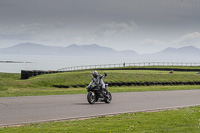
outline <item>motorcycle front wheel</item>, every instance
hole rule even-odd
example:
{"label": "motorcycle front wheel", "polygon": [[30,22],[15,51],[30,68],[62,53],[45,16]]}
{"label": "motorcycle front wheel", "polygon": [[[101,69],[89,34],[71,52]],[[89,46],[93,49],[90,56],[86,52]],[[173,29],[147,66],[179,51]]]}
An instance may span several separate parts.
{"label": "motorcycle front wheel", "polygon": [[87,99],[90,104],[94,104],[96,100],[96,98],[95,94],[91,91],[89,91],[87,97]]}
{"label": "motorcycle front wheel", "polygon": [[105,103],[110,103],[112,99],[112,96],[110,92],[108,92],[107,96],[109,96],[105,99]]}

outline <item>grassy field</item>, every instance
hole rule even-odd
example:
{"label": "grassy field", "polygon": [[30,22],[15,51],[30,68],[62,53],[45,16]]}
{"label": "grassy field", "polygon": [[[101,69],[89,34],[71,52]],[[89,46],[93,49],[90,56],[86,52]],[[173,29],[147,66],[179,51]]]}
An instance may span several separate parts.
{"label": "grassy field", "polygon": [[[110,83],[109,82],[140,82],[153,81],[158,82],[177,81],[200,81],[200,75],[197,75],[196,72],[176,72],[173,74],[169,74],[169,72],[167,71],[163,71],[135,70],[105,70],[103,71],[99,71],[100,74],[104,74],[104,72],[108,73],[108,77],[103,81]],[[49,87],[55,85],[66,85],[70,86],[73,85],[80,84],[84,85],[89,83],[90,82],[92,78],[91,71],[80,71],[78,72],[68,72],[56,74],[51,74],[51,76],[47,75],[45,75],[34,77],[26,81],[26,84],[27,82],[29,86],[38,86]]]}
{"label": "grassy field", "polygon": [[[65,73],[50,74],[33,77],[27,80],[20,80],[20,74],[4,73],[0,73],[0,97],[15,96],[24,96],[45,95],[49,95],[72,94],[81,94],[86,93],[86,88],[73,88],[72,86],[77,84],[82,85],[88,85],[92,78],[91,74],[92,70],[88,70],[86,71],[64,72]],[[108,73],[107,77],[104,81],[109,83],[112,82],[142,82],[151,81],[155,82],[182,81],[200,81],[200,75],[196,74],[198,72],[178,72],[178,71],[173,74],[171,74],[167,71],[144,70],[104,70],[98,71],[100,74],[104,74],[104,72]],[[196,89],[200,88],[200,86],[158,86],[140,87],[136,86],[124,87],[110,87],[110,92],[118,92],[141,91],[169,90],[184,89]],[[69,86],[69,88],[60,88],[52,87],[55,85],[62,85]]]}
{"label": "grassy field", "polygon": [[163,132],[170,133],[200,133],[200,106],[196,106],[198,107],[193,107],[185,108],[155,112],[145,112],[131,113],[112,116],[104,116],[97,118],[92,118],[84,120],[67,121],[59,122],[40,123],[34,124],[28,124],[18,127],[0,128],[0,132],[5,133],[33,133],[37,132],[38,133],[42,132],[49,133],[60,133],[64,132],[71,133],[79,133],[77,132],[86,133],[120,133],[125,132],[125,133],[129,132],[146,133],[159,133]]}
{"label": "grassy field", "polygon": [[[5,89],[0,91],[0,97],[6,97],[25,96],[31,96],[50,95],[61,95],[78,94],[86,94],[87,92],[88,91],[84,88],[64,88],[46,87],[40,87],[36,88],[32,87],[18,88],[9,87],[11,88]],[[113,87],[109,87],[108,89],[111,93],[124,92],[135,92],[152,91],[160,91],[179,90],[185,90],[196,89],[200,89],[200,85],[190,86],[192,85],[185,85],[183,86],[131,86]]]}
{"label": "grassy field", "polygon": [[[194,107],[163,111],[157,112],[140,112],[136,113],[124,114],[112,116],[105,116],[97,118],[92,118],[84,120],[67,121],[59,122],[40,123],[23,125],[19,127],[14,127],[4,128],[0,127],[0,132],[5,133],[11,133],[42,132],[56,133],[65,132],[83,132],[87,133],[102,132],[114,133],[121,132],[139,132],[143,133],[146,132],[150,133],[161,132],[185,132],[200,133],[200,106]],[[20,74],[0,73],[0,97],[27,96],[50,95],[82,94],[86,94],[87,92],[85,88],[73,88],[72,85],[81,84],[86,85],[91,81],[92,75],[91,76],[92,70],[84,71],[69,72],[45,75],[36,76],[31,78],[27,80],[20,80]],[[97,72],[101,74],[108,73],[108,77],[103,81],[108,82],[139,82],[152,81],[156,82],[179,81],[200,81],[200,75],[195,74],[198,72],[176,72],[170,75],[168,71],[138,70],[114,70],[116,71],[108,70],[102,70]],[[113,93],[116,92],[128,92],[151,91],[185,90],[186,89],[200,89],[200,85],[181,85],[179,86],[131,86],[113,87],[109,87],[109,91]],[[68,88],[57,88],[52,86],[54,85],[66,85],[71,86]],[[184,69],[200,69],[200,67],[181,67]]]}

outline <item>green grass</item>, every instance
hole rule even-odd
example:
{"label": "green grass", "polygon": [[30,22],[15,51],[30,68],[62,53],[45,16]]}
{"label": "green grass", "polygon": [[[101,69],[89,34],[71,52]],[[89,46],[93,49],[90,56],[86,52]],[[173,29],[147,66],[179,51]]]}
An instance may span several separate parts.
{"label": "green grass", "polygon": [[[49,74],[33,77],[27,80],[20,80],[20,74],[4,73],[0,73],[0,97],[17,96],[23,96],[46,95],[50,95],[73,94],[81,94],[86,93],[85,88],[72,88],[72,85],[88,85],[92,78],[91,71],[88,70],[86,71],[67,72],[54,74]],[[109,83],[112,82],[143,82],[150,81],[157,82],[178,81],[176,82],[183,81],[200,81],[200,75],[197,75],[196,72],[176,72],[176,70],[174,74],[171,74],[167,71],[140,70],[139,70],[104,70],[98,71],[100,74],[104,74],[104,72],[108,73],[107,77],[104,81]],[[133,86],[129,87],[110,87],[111,92],[119,92],[142,91],[169,90],[186,89],[196,89],[200,88],[200,86],[160,86],[138,87]],[[62,85],[71,86],[68,88],[56,88],[52,85]]]}
{"label": "green grass", "polygon": [[[12,88],[12,87],[5,90],[1,90],[0,93],[0,97],[6,97],[25,96],[31,96],[50,95],[61,95],[78,94],[87,94],[87,90],[84,88],[63,88],[45,87],[38,87],[20,88]],[[196,89],[200,89],[200,85],[195,85],[193,86],[189,85],[186,85],[182,86],[131,86],[113,87],[109,87],[108,89],[111,93],[126,92],[136,92],[153,91],[161,91],[180,90],[187,90]]]}
{"label": "green grass", "polygon": [[[200,75],[197,75],[196,72],[176,72],[173,74],[169,74],[169,72],[167,71],[137,70],[106,70],[98,72],[101,74],[105,73],[104,72],[108,73],[108,77],[103,81],[110,83],[108,82],[144,82],[149,81],[158,82],[177,81],[177,82],[182,81],[200,81]],[[91,71],[78,71],[76,72],[68,72],[56,74],[46,75],[44,75],[33,77],[25,81],[21,82],[21,83],[25,83],[30,87],[35,87],[39,86],[46,87],[51,87],[54,85],[63,85],[70,86],[79,84],[80,85],[84,85],[88,84],[91,80],[92,78]]]}
{"label": "green grass", "polygon": [[127,87],[129,86],[125,87],[110,87],[108,90],[113,93],[122,92],[137,92],[152,91],[164,91],[179,90],[189,90],[196,89],[200,89],[200,85],[194,86],[188,85],[184,85],[186,86],[137,86]]}
{"label": "green grass", "polygon": [[42,132],[49,133],[60,133],[64,132],[71,133],[114,133],[130,132],[145,133],[183,133],[200,133],[200,106],[196,106],[198,107],[193,107],[185,108],[155,112],[147,112],[129,113],[112,116],[104,116],[97,118],[92,118],[84,120],[65,121],[61,122],[38,123],[34,124],[28,124],[18,127],[0,128],[0,132],[5,133],[27,133],[25,132],[33,133],[37,132],[38,133]]}
{"label": "green grass", "polygon": [[[123,114],[110,117],[93,118],[85,120],[68,121],[60,122],[41,123],[33,124],[28,124],[18,127],[0,128],[0,132],[4,133],[8,133],[13,132],[13,133],[40,132],[50,132],[48,133],[57,132],[86,132],[84,133],[92,132],[109,132],[139,132],[143,133],[146,132],[150,133],[161,132],[182,132],[191,132],[196,133],[200,132],[200,106],[198,107],[194,107],[174,110],[170,110],[158,112],[150,112],[146,113],[142,112],[138,113]],[[51,86],[56,85],[66,85],[87,84],[91,81],[92,75],[91,76],[92,69],[91,71],[83,71],[69,72],[45,75],[36,76],[31,78],[27,80],[20,80],[20,74],[0,73],[0,97],[26,96],[49,95],[83,94],[86,94],[87,92],[85,88],[56,88]],[[160,71],[128,70],[116,70],[114,71],[108,70],[97,71],[102,75],[105,71],[108,75],[104,82],[139,82],[152,81],[156,82],[179,81],[200,81],[200,75],[197,75],[196,72],[176,72],[170,75],[168,71]],[[199,89],[200,87],[199,85],[191,86],[149,86],[109,87],[109,91],[113,93],[116,92],[127,92],[150,91],[159,91],[178,90],[195,89]],[[194,67],[181,67],[184,69],[194,69]],[[200,67],[195,67],[196,69],[200,69]]]}

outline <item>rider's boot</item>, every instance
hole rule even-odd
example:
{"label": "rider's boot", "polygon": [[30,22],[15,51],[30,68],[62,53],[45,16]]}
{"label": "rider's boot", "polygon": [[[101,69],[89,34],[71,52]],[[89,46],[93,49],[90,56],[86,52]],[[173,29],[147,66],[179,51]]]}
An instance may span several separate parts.
{"label": "rider's boot", "polygon": [[107,98],[109,98],[108,92],[106,88],[102,88],[104,89],[106,93],[103,95]]}

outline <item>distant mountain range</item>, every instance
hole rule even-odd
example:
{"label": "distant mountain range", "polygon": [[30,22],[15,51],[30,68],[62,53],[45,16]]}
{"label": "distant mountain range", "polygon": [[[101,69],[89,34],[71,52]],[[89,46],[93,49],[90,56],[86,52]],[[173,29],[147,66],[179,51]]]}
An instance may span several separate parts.
{"label": "distant mountain range", "polygon": [[186,47],[178,48],[179,49],[168,47],[170,48],[165,49],[160,52],[156,53],[159,54],[169,54],[178,55],[176,54],[181,55],[200,55],[200,49],[193,46],[184,46]]}
{"label": "distant mountain range", "polygon": [[0,54],[25,55],[59,55],[78,56],[104,56],[111,57],[109,56],[120,57],[129,57],[133,56],[136,57],[143,56],[150,58],[169,57],[171,58],[176,57],[196,57],[200,57],[200,49],[193,46],[188,46],[180,48],[167,48],[159,52],[151,54],[145,54],[141,55],[136,53],[136,52],[131,50],[117,51],[111,48],[107,47],[103,47],[96,44],[86,45],[79,45],[73,44],[66,47],[51,46],[47,46],[39,44],[29,43],[23,43],[17,45],[6,48],[4,48],[0,49]]}
{"label": "distant mountain range", "polygon": [[23,55],[60,55],[79,56],[123,56],[132,55],[136,55],[138,54],[134,51],[129,50],[125,51],[117,51],[111,48],[107,47],[103,47],[95,44],[87,45],[79,45],[73,44],[66,47],[51,46],[47,46],[39,44],[29,43],[23,43],[21,44],[20,44],[6,48],[0,49],[0,54],[4,54]]}

